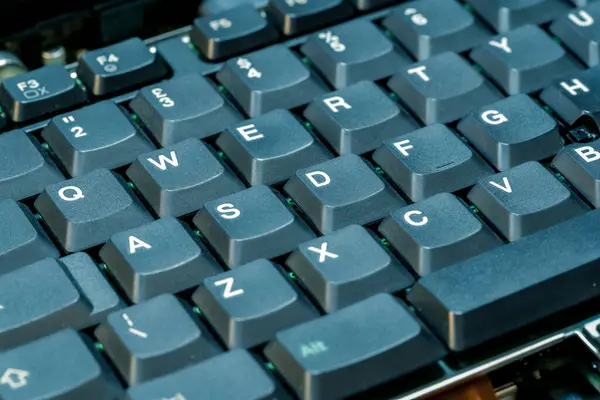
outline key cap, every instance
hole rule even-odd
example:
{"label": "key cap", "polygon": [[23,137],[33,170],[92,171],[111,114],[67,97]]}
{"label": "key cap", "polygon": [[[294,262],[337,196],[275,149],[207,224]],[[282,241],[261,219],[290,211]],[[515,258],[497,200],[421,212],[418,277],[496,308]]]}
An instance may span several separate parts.
{"label": "key cap", "polygon": [[352,14],[352,9],[350,5],[341,0],[270,0],[267,7],[267,11],[271,18],[279,27],[284,35],[295,35],[316,29],[350,17]]}
{"label": "key cap", "polygon": [[324,399],[332,400],[345,398],[376,385],[411,372],[434,362],[445,355],[446,351],[426,328],[397,300],[388,294],[381,293],[329,315],[303,324],[278,333],[275,341],[270,343],[265,350],[266,357],[273,363],[300,398],[317,400]]}
{"label": "key cap", "polygon": [[113,169],[129,164],[140,154],[153,150],[154,146],[129,120],[115,103],[111,101],[103,101],[53,118],[51,122],[42,132],[43,139],[48,143],[67,171],[72,176],[79,176],[99,168]]}
{"label": "key cap", "polygon": [[458,129],[483,155],[490,162],[500,171],[504,171],[528,161],[538,161],[555,155],[562,147],[562,143],[557,122],[528,96],[522,94],[510,97],[471,113],[459,123]]}
{"label": "key cap", "polygon": [[380,292],[398,292],[411,286],[414,282],[414,278],[395,258],[392,254],[380,245],[374,235],[359,225],[352,225],[314,240],[301,244],[296,251],[291,254],[286,263],[313,295],[323,309],[329,313],[350,305]]}
{"label": "key cap", "polygon": [[404,135],[399,136],[385,142],[373,155],[373,159],[403,192],[414,201],[419,201],[442,192],[454,192],[465,188],[473,184],[479,179],[491,175],[494,171],[448,128],[441,124],[434,124]]}
{"label": "key cap", "polygon": [[324,87],[316,81],[314,76],[288,48],[281,45],[275,45],[246,55],[241,57],[228,60],[223,67],[217,74],[217,78],[229,91],[250,117],[254,117],[277,108],[291,109],[308,103],[315,97],[326,92]]}
{"label": "key cap", "polygon": [[99,253],[100,257],[110,270],[132,302],[139,303],[163,293],[176,293],[197,286],[207,277],[218,273],[222,271],[208,251],[199,241],[194,239],[188,228],[175,218],[167,217],[139,227],[118,233],[112,236],[109,242],[102,247]]}
{"label": "key cap", "polygon": [[[436,122],[445,123],[458,119],[474,109],[499,100],[502,96],[492,86],[463,59],[455,53],[442,53],[419,63],[411,65],[391,78],[387,84],[415,113],[426,124],[432,124]],[[450,75],[454,79],[447,79]]]}
{"label": "key cap", "polygon": [[413,56],[419,60],[424,60],[434,55],[449,51],[460,53],[477,45],[488,38],[490,34],[482,25],[477,22],[473,16],[454,0],[421,0],[407,2],[394,9],[383,22],[383,26],[394,34],[397,39],[408,49]]}
{"label": "key cap", "polygon": [[[446,342],[452,350],[462,351],[597,296],[598,290],[591,282],[597,282],[600,263],[600,236],[596,234],[600,221],[600,210],[594,210],[491,251],[441,270],[422,278],[413,288],[408,298],[434,329]],[[553,293],[568,293],[568,295],[548,295]]]}
{"label": "key cap", "polygon": [[368,224],[383,218],[393,209],[406,204],[385,181],[378,177],[376,173],[358,156],[353,154],[348,154],[312,167],[300,170],[286,183],[284,189],[301,208],[320,232],[326,234],[353,224]]}
{"label": "key cap", "polygon": [[47,185],[63,181],[64,177],[51,160],[40,148],[36,140],[21,130],[14,130],[0,135],[0,158],[2,162],[2,168],[0,168],[0,199],[8,199],[21,200],[39,194]]}
{"label": "key cap", "polygon": [[167,69],[158,55],[150,52],[144,43],[138,38],[132,38],[100,49],[85,52],[79,59],[77,70],[77,75],[94,96],[103,96],[126,90],[130,90],[136,87],[164,77],[167,73]]}
{"label": "key cap", "polygon": [[99,169],[84,175],[58,184],[48,186],[36,200],[34,205],[54,235],[67,252],[75,252],[98,245],[108,240],[112,234],[150,222],[152,218],[122,179],[113,173],[105,169]]}
{"label": "key cap", "polygon": [[196,55],[189,46],[190,40],[189,36],[181,36],[159,41],[155,46],[159,55],[168,65],[173,72],[175,76],[180,75],[184,75],[194,73],[204,75],[216,72],[220,69],[220,65],[217,63],[206,62]]}
{"label": "key cap", "polygon": [[191,138],[204,138],[220,132],[243,118],[212,86],[205,78],[197,74],[190,74],[181,76],[141,89],[136,97],[130,104],[131,108],[140,118],[148,128],[154,137],[161,145],[166,146]]}
{"label": "key cap", "polygon": [[246,350],[234,349],[205,361],[169,374],[160,378],[134,386],[128,390],[128,399],[135,400],[146,400],[152,398],[162,399],[161,398],[177,400],[182,399],[192,399],[200,393],[207,399],[227,398],[229,400],[263,399],[270,400],[282,399],[287,398],[276,385],[274,380]]}
{"label": "key cap", "polygon": [[557,79],[574,72],[580,69],[579,65],[569,57],[565,50],[551,39],[543,30],[536,26],[527,25],[508,33],[496,37],[476,48],[471,52],[470,57],[485,70],[490,77],[509,94],[526,93],[534,92],[547,86]]}
{"label": "key cap", "polygon": [[496,234],[470,211],[465,206],[460,200],[453,195],[446,193],[441,193],[422,201],[396,210],[380,224],[379,231],[404,258],[421,277],[445,267],[500,246],[503,242]]}
{"label": "key cap", "polygon": [[284,181],[294,174],[296,170],[322,162],[332,158],[331,154],[309,133],[291,113],[286,110],[276,109],[260,116],[240,123],[228,129],[219,136],[216,143],[222,149],[239,172],[251,185],[270,185]]}
{"label": "key cap", "polygon": [[276,31],[260,13],[249,4],[243,4],[219,13],[197,18],[194,21],[190,36],[192,43],[201,50],[204,56],[210,60],[224,59],[242,53],[247,52],[274,42],[278,36]]}
{"label": "key cap", "polygon": [[230,348],[242,347],[249,348],[271,340],[278,331],[318,317],[318,313],[303,295],[287,281],[269,260],[260,259],[215,276],[206,278],[191,298],[218,333],[224,343]]}
{"label": "key cap", "polygon": [[4,79],[0,85],[0,105],[14,122],[23,122],[38,118],[68,108],[82,104],[86,98],[84,93],[70,76],[63,66],[47,66],[16,76]]}
{"label": "key cap", "polygon": [[538,25],[548,22],[558,16],[569,10],[569,5],[562,1],[558,0],[527,0],[523,1],[519,0],[515,1],[509,0],[467,0],[468,3],[473,6],[476,12],[499,32],[507,32],[527,24]]}
{"label": "key cap", "polygon": [[600,207],[600,166],[596,161],[600,160],[600,143],[595,141],[587,144],[577,144],[569,145],[559,152],[552,162],[552,164],[575,188],[585,196],[585,198],[597,208]]}
{"label": "key cap", "polygon": [[244,189],[244,185],[235,177],[231,171],[222,164],[208,147],[197,139],[189,139],[174,145],[139,156],[126,173],[156,213],[160,216],[174,216],[178,217],[196,211],[202,207],[206,202]]}
{"label": "key cap", "polygon": [[100,356],[87,340],[83,339],[78,333],[70,329],[65,329],[54,334],[0,354],[0,398],[10,400],[55,399],[73,400],[78,399],[101,399],[106,400],[120,398],[123,394],[118,382],[110,370],[107,364],[101,360]]}
{"label": "key cap", "polygon": [[596,4],[591,4],[587,8],[571,12],[556,19],[550,27],[551,32],[555,35],[572,51],[585,63],[590,67],[600,64],[600,29],[597,22],[600,20],[600,3]]}
{"label": "key cap", "polygon": [[387,139],[416,130],[419,126],[409,114],[403,110],[376,85],[368,81],[362,81],[346,88],[322,96],[311,103],[304,111],[304,117],[310,121],[319,132],[339,154],[355,153],[360,154],[373,150]]}
{"label": "key cap", "polygon": [[390,76],[404,66],[410,63],[408,56],[401,50],[393,45],[391,41],[370,22],[365,20],[354,20],[311,35],[299,50],[311,60],[314,65],[334,87],[339,89],[364,80],[378,80]]}
{"label": "key cap", "polygon": [[6,200],[0,201],[0,225],[3,229],[0,233],[0,274],[13,271],[18,268],[46,258],[58,258],[60,254],[29,209],[23,205],[7,198]]}
{"label": "key cap", "polygon": [[138,305],[132,306],[109,315],[106,322],[100,325],[95,331],[95,336],[103,345],[106,352],[125,380],[132,386],[144,381],[157,377],[216,355],[222,351],[205,327],[201,325],[181,303],[177,298],[169,294],[163,294]]}
{"label": "key cap", "polygon": [[468,198],[496,227],[508,240],[513,241],[583,213],[589,209],[564,186],[558,181],[539,163],[532,161],[513,168],[505,172],[494,175],[478,182],[468,194]]}
{"label": "key cap", "polygon": [[245,190],[213,201],[207,202],[194,218],[193,223],[205,236],[224,262],[231,268],[241,265],[260,258],[274,258],[290,252],[300,243],[315,237],[315,235],[296,213],[285,205],[281,197],[268,187],[260,185]]}

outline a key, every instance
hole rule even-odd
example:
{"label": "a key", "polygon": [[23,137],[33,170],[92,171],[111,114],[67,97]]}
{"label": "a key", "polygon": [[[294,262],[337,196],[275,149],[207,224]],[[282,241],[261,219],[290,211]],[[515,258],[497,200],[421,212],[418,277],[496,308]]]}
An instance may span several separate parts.
{"label": "a key", "polygon": [[377,80],[391,76],[402,67],[410,63],[408,56],[400,50],[380,31],[370,22],[366,20],[354,20],[311,35],[306,42],[300,49],[302,53],[310,59],[315,66],[335,88],[342,88],[363,80]]}
{"label": "a key", "polygon": [[282,45],[275,45],[237,58],[228,60],[223,67],[217,74],[217,78],[235,98],[250,117],[254,117],[277,108],[293,109],[309,102],[315,97],[326,92],[324,88],[315,77],[289,49]]}
{"label": "a key", "polygon": [[86,52],[79,59],[77,70],[77,75],[94,96],[104,96],[123,91],[132,89],[136,87],[164,77],[167,73],[167,69],[159,56],[155,53],[151,53],[146,45],[138,38],[133,38],[99,49]]}
{"label": "a key", "polygon": [[68,108],[76,106],[84,102],[86,98],[84,93],[70,76],[63,66],[47,66],[16,76],[4,79],[0,85],[0,105],[14,122],[23,122],[38,118]]}
{"label": "a key", "polygon": [[383,22],[383,26],[393,33],[396,38],[408,49],[413,56],[419,60],[424,60],[434,55],[449,51],[460,53],[477,45],[488,38],[490,34],[473,16],[454,0],[421,0],[407,2],[394,9]]}
{"label": "a key", "polygon": [[286,398],[282,391],[276,384],[272,376],[264,370],[256,359],[243,349],[235,349],[219,355],[208,360],[174,372],[160,378],[131,387],[128,391],[128,399],[133,400],[164,399],[175,400],[194,399],[200,394],[207,399],[218,399],[226,396],[227,400],[245,400],[249,399],[264,400],[274,400]]}
{"label": "a key", "polygon": [[597,296],[598,288],[592,284],[600,279],[600,237],[598,231],[600,224],[600,210],[594,210],[516,241],[431,274],[419,280],[408,296],[409,300],[453,351],[462,351],[551,315]]}
{"label": "a key", "polygon": [[36,200],[34,204],[49,228],[66,251],[75,252],[98,245],[108,240],[112,234],[141,225],[152,221],[152,217],[143,207],[135,195],[123,180],[112,172],[105,169],[99,169],[92,172],[70,180],[48,186]]}
{"label": "a key", "polygon": [[319,314],[303,295],[287,281],[270,261],[261,259],[206,279],[193,295],[192,299],[218,333],[224,343],[230,348],[242,347],[250,348],[273,339],[276,332],[307,321],[316,318]]}
{"label": "a key", "polygon": [[170,217],[155,221],[143,226],[115,234],[99,252],[100,257],[110,270],[132,302],[139,303],[163,293],[176,293],[191,288],[200,284],[204,278],[223,272],[205,247],[197,240],[193,238],[191,231],[175,218]]}
{"label": "a key", "polygon": [[230,170],[223,165],[204,143],[196,139],[189,139],[177,144],[149,153],[140,156],[126,172],[128,176],[158,216],[174,216],[178,217],[198,210],[208,201],[245,189],[244,185],[236,178]]}
{"label": "a key", "polygon": [[9,199],[20,200],[31,197],[39,193],[48,185],[62,181],[64,177],[56,166],[33,138],[21,130],[14,130],[0,135],[0,158],[2,162],[2,168],[0,168],[0,199]]}
{"label": "a key", "polygon": [[384,141],[393,137],[416,130],[419,126],[409,114],[403,110],[385,93],[374,83],[367,81],[363,81],[320,97],[310,104],[304,111],[304,116],[330,144],[338,154],[356,153],[361,154],[375,149]]}
{"label": "a key", "polygon": [[190,40],[189,36],[181,36],[159,41],[156,45],[157,52],[168,65],[175,75],[184,75],[193,73],[197,74],[206,75],[217,71],[221,68],[218,63],[207,62],[203,60],[195,54],[188,44]]}
{"label": "a key", "polygon": [[95,330],[95,336],[103,345],[106,352],[126,381],[132,386],[140,382],[155,378],[191,364],[217,355],[222,350],[207,330],[175,296],[168,294],[163,294],[138,305],[131,306],[108,316],[107,320]]}
{"label": "a key", "polygon": [[75,330],[66,329],[0,354],[0,398],[8,400],[59,399],[69,400],[88,399],[110,400],[123,397],[123,392],[116,378],[107,365],[96,352],[89,341],[82,338]]}
{"label": "a key", "polygon": [[585,196],[585,198],[597,208],[600,208],[600,163],[596,162],[600,159],[600,141],[596,141],[586,144],[574,144],[566,147],[552,160],[552,165],[580,192]]}
{"label": "a key", "polygon": [[467,0],[468,3],[473,6],[476,12],[499,32],[507,32],[526,24],[539,25],[547,22],[569,10],[569,5],[560,0],[487,0]]}
{"label": "a key", "polygon": [[207,202],[193,219],[194,224],[205,236],[224,262],[231,268],[241,265],[260,258],[273,258],[291,252],[299,243],[312,239],[315,235],[293,210],[286,206],[280,196],[267,186],[259,185],[245,190],[213,201]]}
{"label": "a key", "polygon": [[424,276],[439,269],[490,250],[503,244],[496,234],[469,210],[465,206],[459,199],[449,193],[441,193],[422,201],[393,211],[389,217],[380,224],[379,231],[404,258],[420,276]]}
{"label": "a key", "polygon": [[445,192],[454,192],[465,188],[473,184],[479,179],[494,173],[491,168],[447,127],[441,124],[434,124],[395,138],[385,142],[373,155],[373,159],[403,192],[414,201],[420,201],[435,194]]}
{"label": "a key", "polygon": [[501,99],[500,93],[465,61],[458,54],[447,52],[432,57],[424,61],[407,67],[389,80],[388,85],[415,113],[425,124],[432,124],[436,122],[445,123],[459,119],[474,109]]}
{"label": "a key", "polygon": [[241,122],[225,131],[217,140],[217,144],[229,158],[231,162],[251,185],[270,185],[286,180],[298,170],[330,159],[331,155],[301,124],[288,110],[277,109],[252,119]]}
{"label": "a key", "polygon": [[555,35],[584,62],[590,67],[597,66],[600,62],[600,28],[597,21],[600,21],[600,3],[591,4],[587,8],[571,12],[556,19],[550,27],[551,32]]}
{"label": "a key", "polygon": [[504,35],[497,36],[476,48],[471,52],[470,57],[485,70],[490,77],[509,94],[528,93],[539,90],[552,83],[553,81],[580,69],[579,65],[572,59],[560,45],[555,42],[538,26],[526,25]]}
{"label": "a key", "polygon": [[241,119],[241,115],[228,103],[206,79],[198,74],[187,74],[141,89],[136,97],[130,104],[132,109],[146,126],[154,137],[161,145],[166,146],[191,138],[204,138],[218,133]]}
{"label": "a key", "polygon": [[305,285],[325,311],[329,313],[350,305],[380,292],[397,292],[411,286],[414,282],[414,278],[395,258],[389,251],[380,245],[374,235],[359,225],[352,225],[314,240],[301,244],[296,251],[292,253],[285,263]]}
{"label": "a key", "polygon": [[191,41],[200,49],[205,57],[210,60],[224,59],[238,54],[247,52],[266,45],[276,40],[278,36],[277,32],[261,14],[255,8],[248,4],[243,4],[219,13],[205,16],[195,19],[190,34]]}
{"label": "a key", "polygon": [[352,9],[349,4],[341,0],[270,0],[267,8],[267,12],[280,28],[284,35],[295,35],[309,31],[347,18],[352,15]]}
{"label": "a key", "polygon": [[301,208],[320,232],[326,234],[353,224],[368,224],[384,218],[391,210],[406,204],[391,187],[376,174],[358,155],[348,154],[299,171],[286,183],[284,189]]}
{"label": "a key", "polygon": [[513,241],[568,219],[586,212],[589,208],[564,186],[538,162],[532,161],[518,166],[502,173],[496,174],[478,182],[468,194],[469,199],[508,240]]}
{"label": "a key", "polygon": [[23,266],[48,257],[55,258],[60,256],[60,254],[29,209],[23,205],[7,198],[7,200],[0,201],[0,225],[3,229],[0,232],[0,274],[6,273]]}
{"label": "a key", "polygon": [[384,382],[417,370],[434,362],[445,355],[446,351],[428,330],[397,300],[388,294],[381,293],[334,313],[278,333],[275,340],[265,348],[265,355],[276,367],[301,399],[324,400],[342,399]]}
{"label": "a key", "polygon": [[54,153],[71,176],[78,176],[92,171],[98,168],[114,169],[129,164],[140,154],[153,150],[154,146],[139,129],[135,127],[114,102],[110,101],[103,101],[53,118],[49,125],[42,131],[42,137],[50,146]]}
{"label": "a key", "polygon": [[549,115],[527,95],[519,94],[502,100],[473,112],[459,123],[458,129],[483,155],[490,162],[500,171],[504,171],[528,161],[539,161],[555,155],[562,147],[562,143],[557,122]]}

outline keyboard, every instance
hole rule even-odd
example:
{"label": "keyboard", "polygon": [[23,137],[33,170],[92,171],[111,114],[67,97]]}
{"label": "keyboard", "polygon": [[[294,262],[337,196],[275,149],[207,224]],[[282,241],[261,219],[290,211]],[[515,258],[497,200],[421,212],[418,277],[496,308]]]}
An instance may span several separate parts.
{"label": "keyboard", "polygon": [[1,81],[0,90],[0,399],[128,399],[132,400],[253,399],[419,399],[576,334],[593,344],[594,333],[582,327],[599,312],[581,309],[600,295],[600,2],[591,0],[270,0],[264,9],[241,6],[191,20],[191,25],[148,40],[134,38],[83,53],[75,64],[47,66]]}

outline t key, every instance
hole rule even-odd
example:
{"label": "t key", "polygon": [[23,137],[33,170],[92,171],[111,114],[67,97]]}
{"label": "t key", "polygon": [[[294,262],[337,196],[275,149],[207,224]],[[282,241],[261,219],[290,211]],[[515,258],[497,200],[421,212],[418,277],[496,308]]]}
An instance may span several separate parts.
{"label": "t key", "polygon": [[570,145],[564,148],[554,159],[552,164],[563,176],[597,208],[600,208],[600,162],[600,141],[596,141],[585,145],[579,144]]}

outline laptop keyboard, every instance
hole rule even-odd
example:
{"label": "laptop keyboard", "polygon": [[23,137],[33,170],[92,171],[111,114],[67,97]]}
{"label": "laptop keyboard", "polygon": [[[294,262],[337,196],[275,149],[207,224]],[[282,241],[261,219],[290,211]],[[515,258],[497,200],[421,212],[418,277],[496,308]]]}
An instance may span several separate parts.
{"label": "laptop keyboard", "polygon": [[[272,0],[263,11],[244,6],[197,19],[189,27],[146,42],[134,38],[83,54],[76,65],[42,67],[0,83],[0,160],[0,399],[130,399],[135,400],[286,399],[396,398],[463,370],[445,361],[502,342],[505,336],[600,295],[600,250],[600,142],[597,136],[600,116],[600,1],[570,0]],[[382,383],[409,378],[385,396],[373,393]]]}

